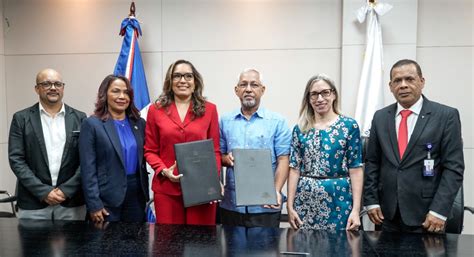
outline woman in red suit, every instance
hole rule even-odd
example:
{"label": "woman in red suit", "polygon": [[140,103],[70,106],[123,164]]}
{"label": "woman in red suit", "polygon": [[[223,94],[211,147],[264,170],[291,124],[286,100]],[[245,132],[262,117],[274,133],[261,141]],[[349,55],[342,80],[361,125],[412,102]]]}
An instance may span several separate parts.
{"label": "woman in red suit", "polygon": [[157,223],[174,224],[184,224],[215,225],[216,204],[206,204],[184,208],[179,180],[180,176],[176,166],[174,144],[207,139],[213,139],[217,166],[220,171],[221,161],[219,145],[219,135],[218,116],[215,104],[206,101],[202,94],[203,88],[203,80],[201,75],[189,61],[179,60],[170,65],[166,74],[162,93],[154,105],[150,106],[148,113],[145,132],[145,157],[147,161],[156,172],[152,182]]}

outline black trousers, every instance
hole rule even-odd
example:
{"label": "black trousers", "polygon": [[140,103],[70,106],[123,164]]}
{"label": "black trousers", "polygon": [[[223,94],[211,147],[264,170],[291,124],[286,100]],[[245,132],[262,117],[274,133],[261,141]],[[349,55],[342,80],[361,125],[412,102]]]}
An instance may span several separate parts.
{"label": "black trousers", "polygon": [[146,221],[145,209],[146,205],[146,199],[143,192],[138,174],[131,175],[127,175],[127,188],[125,198],[122,204],[118,207],[109,207],[105,206],[106,210],[109,212],[109,216],[107,216],[106,221],[144,222]]}
{"label": "black trousers", "polygon": [[255,227],[273,227],[278,228],[280,225],[280,218],[281,212],[259,213],[242,213],[231,211],[220,207],[220,213],[221,223],[224,225],[234,226]]}
{"label": "black trousers", "polygon": [[391,232],[416,233],[422,233],[427,231],[420,225],[421,226],[409,226],[403,223],[398,206],[395,214],[392,220],[384,219],[383,222],[382,227],[382,231]]}

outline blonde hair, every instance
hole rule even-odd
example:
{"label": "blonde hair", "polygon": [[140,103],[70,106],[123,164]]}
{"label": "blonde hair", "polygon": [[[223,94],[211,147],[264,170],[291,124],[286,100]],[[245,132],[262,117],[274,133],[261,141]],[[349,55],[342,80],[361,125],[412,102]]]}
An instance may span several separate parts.
{"label": "blonde hair", "polygon": [[332,108],[336,114],[340,114],[338,106],[339,104],[339,98],[337,89],[336,89],[334,81],[324,74],[317,74],[309,79],[306,86],[300,109],[298,121],[298,125],[301,131],[305,133],[312,128],[315,121],[315,114],[310,102],[310,92],[313,85],[315,83],[322,80],[328,84],[332,90],[335,96],[335,100],[333,101]]}

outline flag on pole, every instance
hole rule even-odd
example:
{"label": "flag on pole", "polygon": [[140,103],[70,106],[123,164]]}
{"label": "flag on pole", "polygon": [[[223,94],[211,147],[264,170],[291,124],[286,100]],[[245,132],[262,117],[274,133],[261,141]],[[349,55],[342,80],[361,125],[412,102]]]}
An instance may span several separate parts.
{"label": "flag on pole", "polygon": [[138,42],[138,37],[142,35],[141,29],[138,20],[131,14],[130,16],[122,21],[120,35],[124,37],[121,50],[114,71],[114,75],[122,75],[128,78],[130,81],[134,91],[134,103],[140,111],[150,103],[150,99],[143,65]]}
{"label": "flag on pole", "polygon": [[[120,35],[124,37],[120,53],[114,71],[114,75],[121,75],[126,77],[129,79],[134,91],[134,102],[138,110],[141,110],[141,115],[145,120],[150,102],[150,100],[144,68],[138,42],[138,37],[142,35],[142,33],[139,22],[135,17],[135,3],[131,2],[129,17],[125,18],[122,22],[120,31]],[[153,205],[153,199],[146,206],[146,218],[149,223],[155,223],[156,221]],[[149,176],[149,182],[154,174],[153,169],[147,164],[147,170],[152,172]],[[153,196],[150,186],[150,200]]]}
{"label": "flag on pole", "polygon": [[366,47],[360,81],[358,90],[355,117],[361,129],[361,136],[369,137],[371,122],[375,111],[384,106],[383,81],[383,54],[382,33],[379,18],[388,12],[392,7],[390,4],[378,3],[376,1],[368,0],[366,5],[360,8],[357,13],[357,18],[361,24],[367,19],[367,24]]}

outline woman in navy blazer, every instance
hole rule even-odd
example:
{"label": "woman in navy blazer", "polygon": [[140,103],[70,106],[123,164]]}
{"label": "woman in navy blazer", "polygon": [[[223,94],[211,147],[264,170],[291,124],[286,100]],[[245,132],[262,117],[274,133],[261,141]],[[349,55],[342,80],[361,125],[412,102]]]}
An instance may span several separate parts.
{"label": "woman in navy blazer", "polygon": [[99,88],[94,114],[82,123],[79,144],[81,172],[85,199],[90,219],[95,222],[116,221],[141,222],[145,221],[145,207],[148,200],[148,175],[146,169],[143,150],[145,122],[140,116],[138,111],[133,102],[133,91],[129,81],[126,77],[109,75],[103,81]]}

